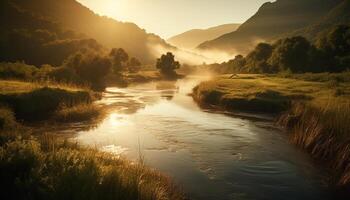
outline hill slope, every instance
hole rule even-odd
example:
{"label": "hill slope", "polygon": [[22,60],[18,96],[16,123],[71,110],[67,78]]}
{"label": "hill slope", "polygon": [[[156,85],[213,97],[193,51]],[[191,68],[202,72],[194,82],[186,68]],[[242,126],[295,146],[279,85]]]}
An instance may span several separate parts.
{"label": "hill slope", "polygon": [[74,0],[25,0],[27,1],[19,0],[9,0],[14,3],[19,7],[44,16],[58,22],[65,28],[84,34],[88,37],[94,38],[103,45],[110,48],[117,47],[123,48],[133,56],[136,56],[144,62],[154,62],[155,57],[149,50],[149,44],[158,44],[170,47],[167,43],[158,36],[153,34],[148,34],[136,25],[132,23],[123,23],[110,18],[98,15],[86,7]]}
{"label": "hill slope", "polygon": [[240,26],[236,31],[226,34],[214,40],[202,43],[198,48],[205,49],[216,49],[230,51],[237,51],[241,53],[247,53],[253,45],[262,40],[270,40],[277,37],[282,34],[304,28],[318,22],[322,16],[324,16],[341,1],[343,0],[278,0],[276,1],[263,4],[257,13]]}
{"label": "hill slope", "polygon": [[307,38],[311,41],[315,39],[317,35],[331,28],[335,25],[340,24],[350,24],[350,0],[344,0],[340,3],[329,12],[326,16],[322,18],[316,23],[312,25],[289,34],[290,35],[301,35]]}
{"label": "hill slope", "polygon": [[103,47],[93,39],[82,36],[82,35],[70,30],[62,28],[59,24],[40,16],[17,7],[10,2],[5,0],[0,2],[0,53],[0,61],[10,62],[23,61],[29,64],[39,66],[43,64],[48,64],[56,66],[60,66],[68,56],[82,49],[93,49],[96,51],[100,51]]}
{"label": "hill slope", "polygon": [[177,47],[185,49],[193,49],[197,47],[200,44],[206,41],[214,39],[222,35],[235,31],[240,25],[241,24],[224,24],[226,25],[222,25],[206,29],[196,29],[190,30],[178,35],[172,37],[167,40],[169,43]]}

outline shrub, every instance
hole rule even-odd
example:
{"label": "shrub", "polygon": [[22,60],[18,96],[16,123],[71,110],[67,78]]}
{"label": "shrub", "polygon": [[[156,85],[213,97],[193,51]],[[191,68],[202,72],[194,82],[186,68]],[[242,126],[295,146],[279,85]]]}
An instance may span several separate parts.
{"label": "shrub", "polygon": [[0,106],[0,130],[12,130],[17,126],[17,122],[16,122],[14,114],[9,108],[3,107]]}
{"label": "shrub", "polygon": [[91,85],[92,88],[98,90],[105,88],[105,77],[111,72],[111,68],[112,64],[109,58],[103,55],[101,55],[97,52],[89,51],[84,52],[80,52],[69,57],[65,62],[65,66],[70,68],[74,70],[77,75],[84,81]]}
{"label": "shrub", "polygon": [[175,70],[180,68],[180,63],[174,59],[176,57],[170,52],[168,52],[168,53],[161,56],[162,57],[157,59],[157,63],[156,65],[157,69],[159,69],[162,74],[172,76],[176,74]]}
{"label": "shrub", "polygon": [[350,150],[349,146],[350,120],[350,101],[336,101],[332,100],[322,105],[307,104],[297,103],[293,105],[291,109],[287,112],[279,119],[279,123],[289,129],[291,133],[291,141],[305,149],[313,155],[316,158],[324,160],[333,168],[334,183],[339,186],[350,188]]}
{"label": "shrub", "polygon": [[91,98],[90,93],[86,91],[71,91],[55,88],[44,87],[27,93],[14,94],[0,95],[0,101],[9,105],[14,111],[16,115],[16,118],[23,119],[29,121],[38,120],[42,120],[47,118],[51,116],[60,106],[64,104],[68,106],[73,106],[77,104],[90,102]]}
{"label": "shrub", "polygon": [[178,191],[168,178],[139,164],[133,164],[122,159],[116,158],[110,155],[93,150],[76,148],[65,143],[54,142],[55,147],[47,149],[42,148],[39,141],[33,139],[27,140],[23,140],[17,139],[0,147],[0,174],[1,194],[4,199],[73,199],[112,199],[117,200],[132,199],[155,200],[170,200],[184,199],[183,195]]}
{"label": "shrub", "polygon": [[54,119],[57,121],[62,122],[79,122],[86,121],[97,118],[101,113],[101,108],[100,108],[93,104],[80,104],[72,107],[68,107],[64,106],[57,111],[54,115]]}
{"label": "shrub", "polygon": [[3,79],[12,79],[29,80],[33,79],[34,74],[38,71],[39,71],[35,66],[29,65],[24,64],[26,63],[17,62],[15,63],[0,63],[0,78]]}

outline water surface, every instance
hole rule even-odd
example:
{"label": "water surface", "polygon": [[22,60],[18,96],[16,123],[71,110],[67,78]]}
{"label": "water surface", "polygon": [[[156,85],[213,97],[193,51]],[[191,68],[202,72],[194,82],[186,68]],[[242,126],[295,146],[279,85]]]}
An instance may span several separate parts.
{"label": "water surface", "polygon": [[79,143],[124,156],[136,161],[141,155],[148,166],[159,170],[174,178],[177,183],[183,186],[186,193],[193,199],[224,200],[229,199],[258,200],[262,199],[293,200],[327,199],[328,193],[322,183],[322,174],[312,163],[309,157],[287,142],[285,133],[275,127],[270,120],[254,120],[247,118],[234,117],[223,113],[212,112],[200,109],[188,95],[194,86],[204,79],[200,77],[191,77],[175,82],[157,82],[138,85],[125,88],[107,88],[102,100],[98,103],[108,107],[108,116],[95,128],[88,131],[80,131],[75,138]]}

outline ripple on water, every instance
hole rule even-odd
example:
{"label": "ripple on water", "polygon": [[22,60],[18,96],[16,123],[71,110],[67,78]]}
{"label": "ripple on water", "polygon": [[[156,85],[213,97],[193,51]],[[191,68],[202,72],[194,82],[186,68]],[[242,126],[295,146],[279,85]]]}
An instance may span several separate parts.
{"label": "ripple on water", "polygon": [[101,148],[101,150],[118,155],[122,154],[131,159],[137,159],[140,148],[145,154],[145,159],[147,164],[168,174],[184,186],[185,190],[195,199],[217,200],[232,199],[252,199],[256,200],[283,199],[297,200],[325,199],[324,190],[319,183],[319,177],[314,175],[319,173],[305,156],[286,142],[282,132],[274,127],[271,122],[252,116],[249,121],[245,118],[226,115],[229,113],[216,113],[200,110],[189,96],[187,95],[199,80],[184,79],[176,83],[154,83],[135,86],[131,88],[108,88],[100,103],[107,105],[110,109],[110,114],[96,129],[79,133],[77,140],[83,144]]}

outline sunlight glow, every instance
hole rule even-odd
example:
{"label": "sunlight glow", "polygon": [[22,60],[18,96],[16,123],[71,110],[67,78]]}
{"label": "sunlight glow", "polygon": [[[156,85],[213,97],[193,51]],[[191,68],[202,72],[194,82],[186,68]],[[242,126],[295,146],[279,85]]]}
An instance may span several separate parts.
{"label": "sunlight glow", "polygon": [[[221,24],[234,23],[242,23],[254,14],[260,6],[268,0],[247,0],[243,1],[237,0],[177,0],[175,1],[167,0],[99,0],[77,0],[98,14],[108,16],[120,21],[131,22],[136,24],[148,32],[157,34],[166,39],[172,36],[194,28],[207,28]],[[220,14],[218,14],[217,10],[220,10]]]}
{"label": "sunlight glow", "polygon": [[130,122],[126,119],[124,119],[128,116],[125,115],[114,113],[109,116],[109,122],[113,127],[117,127],[126,126],[130,124]]}

